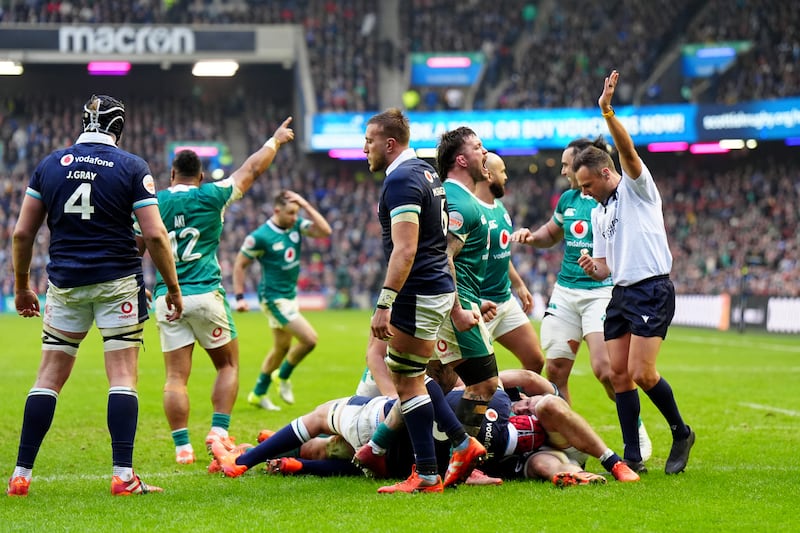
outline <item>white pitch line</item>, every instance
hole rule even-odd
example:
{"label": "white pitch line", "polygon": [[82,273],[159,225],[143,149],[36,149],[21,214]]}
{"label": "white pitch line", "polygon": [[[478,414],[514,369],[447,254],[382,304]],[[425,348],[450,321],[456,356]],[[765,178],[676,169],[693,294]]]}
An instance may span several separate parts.
{"label": "white pitch line", "polygon": [[800,345],[789,345],[745,342],[741,339],[737,340],[723,340],[697,336],[679,336],[677,335],[673,338],[678,342],[683,342],[708,345],[723,346],[730,346],[742,348],[752,348],[760,350],[766,350],[786,352],[795,352],[800,353]]}
{"label": "white pitch line", "polygon": [[764,410],[777,412],[783,414],[790,416],[796,417],[800,417],[800,412],[766,405],[750,403],[741,403],[741,401],[739,405],[759,410]]}
{"label": "white pitch line", "polygon": [[[105,474],[92,474],[85,473],[81,474],[72,474],[68,475],[56,474],[52,474],[39,476],[35,476],[34,481],[53,482],[61,482],[73,480],[81,480],[91,482],[102,480],[106,480],[110,481],[111,477],[111,473]],[[153,479],[164,479],[194,475],[199,475],[209,476],[209,474],[197,469],[190,471],[172,471],[168,472],[160,471],[152,471],[154,472],[143,471],[142,478],[146,481]]]}

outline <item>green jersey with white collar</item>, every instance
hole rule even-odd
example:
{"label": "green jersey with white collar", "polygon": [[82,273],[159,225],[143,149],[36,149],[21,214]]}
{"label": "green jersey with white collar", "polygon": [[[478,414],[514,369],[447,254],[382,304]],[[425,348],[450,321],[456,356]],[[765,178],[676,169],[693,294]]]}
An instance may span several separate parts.
{"label": "green jersey with white collar", "polygon": [[564,287],[576,289],[590,289],[613,285],[612,281],[610,276],[602,281],[596,281],[587,275],[577,262],[582,249],[586,249],[591,257],[593,250],[593,236],[591,218],[591,212],[598,203],[592,198],[582,194],[578,189],[571,189],[562,193],[553,215],[553,222],[564,230],[564,249],[561,269],[558,275],[557,282]]}
{"label": "green jersey with white collar", "polygon": [[448,231],[459,238],[464,242],[463,248],[454,259],[456,273],[457,291],[460,298],[471,302],[480,303],[481,288],[484,278],[489,255],[489,238],[488,231],[489,225],[484,210],[476,196],[463,185],[453,180],[446,180],[444,184],[447,200],[449,220]]}
{"label": "green jersey with white collar", "polygon": [[513,228],[511,219],[505,207],[497,198],[492,205],[480,202],[486,214],[489,225],[489,256],[484,279],[481,289],[481,298],[498,303],[506,302],[511,296],[511,282],[508,274],[511,254],[510,247]]}
{"label": "green jersey with white collar", "polygon": [[249,234],[246,238],[240,250],[242,254],[260,263],[262,276],[258,288],[259,300],[264,301],[270,301],[278,299],[292,299],[296,297],[298,280],[300,268],[300,255],[303,235],[312,224],[310,220],[299,218],[291,228],[283,229],[270,220]]}

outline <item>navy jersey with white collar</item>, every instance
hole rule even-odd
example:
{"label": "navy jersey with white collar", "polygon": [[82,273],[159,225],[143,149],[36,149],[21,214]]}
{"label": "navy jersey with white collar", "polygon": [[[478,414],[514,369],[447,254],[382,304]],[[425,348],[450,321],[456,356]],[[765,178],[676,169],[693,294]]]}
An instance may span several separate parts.
{"label": "navy jersey with white collar", "polygon": [[142,159],[117,147],[110,136],[98,133],[83,133],[73,146],[52,152],[41,161],[32,175],[26,194],[43,202],[47,212],[47,224],[50,231],[49,261],[47,268],[50,282],[60,288],[78,287],[117,279],[142,272],[141,260],[137,252],[132,217],[134,210],[144,206],[157,204],[155,183],[147,163]]}
{"label": "navy jersey with white collar", "polygon": [[378,215],[382,228],[383,245],[387,262],[393,249],[391,234],[392,218],[411,211],[418,215],[419,237],[416,255],[408,278],[400,293],[405,294],[437,295],[455,291],[452,275],[449,268],[446,249],[447,209],[445,192],[439,177],[433,168],[427,163],[419,159],[413,158],[401,162],[386,178],[381,193],[378,209]]}

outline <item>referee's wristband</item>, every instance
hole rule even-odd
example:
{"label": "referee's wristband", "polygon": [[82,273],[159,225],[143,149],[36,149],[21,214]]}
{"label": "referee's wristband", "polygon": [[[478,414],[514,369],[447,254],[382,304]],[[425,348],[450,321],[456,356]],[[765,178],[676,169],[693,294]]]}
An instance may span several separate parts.
{"label": "referee's wristband", "polygon": [[391,308],[397,296],[397,291],[387,287],[383,287],[378,297],[376,305],[377,309],[387,309]]}
{"label": "referee's wristband", "polygon": [[245,297],[243,293],[237,293],[235,296],[235,298],[237,302],[243,300],[244,300]]}

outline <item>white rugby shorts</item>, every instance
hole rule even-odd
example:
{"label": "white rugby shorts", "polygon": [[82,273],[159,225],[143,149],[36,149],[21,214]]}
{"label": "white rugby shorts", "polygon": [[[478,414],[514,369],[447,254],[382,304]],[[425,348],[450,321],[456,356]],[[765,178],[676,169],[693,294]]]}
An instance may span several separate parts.
{"label": "white rugby shorts", "polygon": [[568,341],[573,340],[580,343],[584,336],[591,333],[604,331],[603,323],[605,318],[606,308],[611,297],[612,286],[590,289],[572,289],[555,284],[545,316],[542,321],[540,335],[542,346],[548,359],[563,358],[575,360],[576,355],[569,346]]}
{"label": "white rugby shorts", "polygon": [[183,313],[180,319],[170,322],[166,319],[168,313],[165,296],[157,297],[155,304],[155,309],[162,351],[167,352],[198,342],[204,349],[211,349],[223,346],[237,336],[229,305],[225,297],[217,290],[207,293],[183,296]]}

